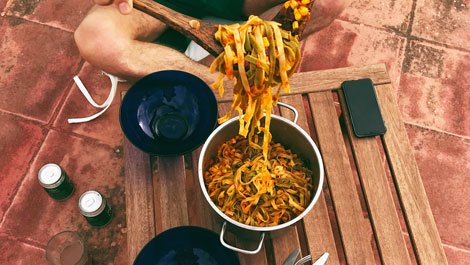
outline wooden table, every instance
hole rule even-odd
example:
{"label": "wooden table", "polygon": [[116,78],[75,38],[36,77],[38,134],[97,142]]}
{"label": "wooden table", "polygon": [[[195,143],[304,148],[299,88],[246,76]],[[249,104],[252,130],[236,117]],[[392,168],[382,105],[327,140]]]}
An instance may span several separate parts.
{"label": "wooden table", "polygon": [[[326,178],[321,196],[312,210],[297,224],[281,230],[269,233],[260,252],[255,255],[239,255],[242,265],[282,264],[288,255],[297,248],[301,248],[301,257],[310,254],[315,259],[327,251],[331,255],[326,264],[380,264],[393,265],[406,264],[441,265],[448,264],[407,135],[398,107],[395,93],[384,64],[379,65],[297,73],[290,80],[292,93],[283,95],[281,101],[296,107],[300,115],[297,124],[310,134],[319,147],[323,158]],[[125,140],[125,166],[129,264],[131,264],[142,247],[157,234],[172,227],[188,225],[202,226],[220,233],[222,220],[210,207],[200,189],[197,173],[197,165],[200,149],[181,157],[150,157]],[[386,135],[374,138],[356,138],[353,134],[340,86],[343,81],[368,78],[373,80],[387,129]],[[227,93],[219,102],[219,112],[224,114],[229,110],[231,100],[230,89],[226,89]],[[289,111],[280,111],[281,116],[290,116]]]}

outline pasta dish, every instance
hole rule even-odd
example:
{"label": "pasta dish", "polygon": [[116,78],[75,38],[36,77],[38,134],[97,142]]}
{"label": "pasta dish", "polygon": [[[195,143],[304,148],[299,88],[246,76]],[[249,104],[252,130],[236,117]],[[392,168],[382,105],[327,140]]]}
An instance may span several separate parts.
{"label": "pasta dish", "polygon": [[[228,216],[241,223],[256,226],[273,226],[289,221],[301,213],[311,201],[312,173],[297,156],[278,143],[272,143],[270,129],[272,106],[277,104],[281,90],[289,94],[290,88],[288,78],[293,75],[300,61],[300,49],[297,34],[299,30],[299,22],[309,18],[309,11],[306,6],[311,0],[289,0],[284,5],[284,15],[294,21],[289,23],[289,31],[281,29],[281,24],[271,21],[264,21],[256,16],[251,16],[244,24],[219,25],[214,38],[224,47],[224,51],[212,62],[210,69],[211,73],[219,71],[219,78],[211,87],[218,90],[222,98],[224,91],[223,81],[225,77],[234,83],[233,93],[234,97],[230,111],[223,117],[219,119],[219,124],[227,121],[235,110],[239,113],[239,135],[218,147],[217,157],[210,162],[204,176],[209,195],[218,208]],[[260,121],[265,116],[264,127]]]}
{"label": "pasta dish", "polygon": [[270,143],[267,163],[264,162],[262,151],[249,145],[247,139],[239,135],[218,147],[217,157],[209,162],[208,168],[204,174],[204,178],[209,196],[219,209],[231,218],[243,224],[255,226],[273,226],[287,222],[303,212],[312,199],[311,191],[313,187],[312,174],[301,159],[278,143]]}

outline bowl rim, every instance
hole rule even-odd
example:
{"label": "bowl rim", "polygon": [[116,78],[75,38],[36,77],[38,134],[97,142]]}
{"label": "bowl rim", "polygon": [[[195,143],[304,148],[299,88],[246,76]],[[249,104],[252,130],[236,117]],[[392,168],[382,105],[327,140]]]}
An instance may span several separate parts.
{"label": "bowl rim", "polygon": [[[170,228],[159,233],[153,237],[142,247],[132,263],[134,265],[138,265],[137,261],[142,258],[142,254],[145,249],[150,248],[150,245],[155,241],[159,240],[158,236],[159,237],[161,238],[164,234],[174,233],[175,231],[182,230],[193,230],[193,231],[197,230],[202,233],[212,234],[212,236],[216,236],[213,238],[218,238],[219,236],[216,232],[207,228],[199,226],[189,225],[184,225],[182,226],[178,226]],[[233,256],[238,260],[236,260],[240,265],[240,262],[237,255]],[[220,249],[229,250],[223,247],[223,245],[220,245]],[[218,239],[217,242],[219,242]]]}
{"label": "bowl rim", "polygon": [[179,156],[193,151],[200,147],[208,138],[201,138],[201,140],[197,142],[197,144],[190,148],[180,152],[166,153],[155,152],[154,150],[150,151],[145,150],[138,145],[128,134],[124,128],[123,123],[123,109],[124,103],[129,94],[130,91],[135,90],[139,83],[144,82],[152,76],[159,74],[167,73],[172,72],[176,72],[188,75],[193,77],[201,81],[201,84],[203,84],[213,93],[209,93],[212,101],[216,102],[215,103],[215,108],[216,112],[214,116],[215,117],[212,127],[212,131],[217,125],[218,114],[217,99],[212,90],[208,84],[203,80],[197,76],[188,72],[184,71],[176,70],[161,70],[149,74],[141,78],[132,85],[126,92],[126,93],[122,99],[119,109],[119,121],[121,129],[126,139],[134,146],[143,152],[152,155],[160,156],[165,157]]}
{"label": "bowl rim", "polygon": [[313,208],[320,196],[322,190],[324,179],[324,167],[322,158],[318,148],[308,133],[307,133],[299,126],[286,118],[273,114],[272,113],[271,118],[277,119],[294,127],[306,138],[308,143],[312,146],[318,160],[319,168],[319,181],[318,186],[315,192],[315,195],[310,203],[304,211],[293,219],[287,222],[275,226],[261,227],[243,224],[229,217],[219,209],[211,199],[206,189],[203,174],[203,158],[208,146],[209,142],[213,137],[215,135],[228,125],[239,120],[237,116],[225,122],[214,130],[207,139],[203,146],[203,147],[199,156],[198,167],[198,172],[199,182],[203,193],[210,206],[224,219],[232,224],[245,229],[255,231],[259,231],[261,232],[278,230],[289,226],[300,220]]}

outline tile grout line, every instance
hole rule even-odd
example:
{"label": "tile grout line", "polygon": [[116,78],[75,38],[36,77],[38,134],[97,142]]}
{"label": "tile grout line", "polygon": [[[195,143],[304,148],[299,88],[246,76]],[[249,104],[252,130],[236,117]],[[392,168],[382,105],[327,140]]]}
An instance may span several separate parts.
{"label": "tile grout line", "polygon": [[411,8],[409,21],[409,25],[406,33],[408,37],[411,37],[413,22],[414,22],[414,18],[417,6],[417,0],[413,0],[412,8]]}
{"label": "tile grout line", "polygon": [[378,30],[383,32],[390,33],[397,36],[402,37],[407,37],[406,33],[403,32],[398,30],[394,30],[390,28],[380,27],[363,23],[362,23],[355,21],[348,20],[340,18],[337,18],[336,20],[349,23],[355,25],[362,27],[362,26],[367,27]]}
{"label": "tile grout line", "polygon": [[453,133],[442,130],[435,128],[422,125],[412,122],[406,121],[403,123],[413,126],[418,127],[424,129],[433,131],[451,136],[461,138],[466,140],[470,140],[470,136],[466,136]]}
{"label": "tile grout line", "polygon": [[[465,253],[470,254],[470,249],[464,248],[459,247],[448,244],[442,242],[442,238],[441,240],[441,245],[444,247],[451,249],[455,251],[460,251]],[[411,238],[408,232],[402,231],[402,235],[407,236]]]}
{"label": "tile grout line", "polygon": [[[6,11],[4,11],[2,12],[3,16],[1,17],[10,17],[14,18],[19,19],[37,24],[44,26],[46,26],[54,29],[63,31],[71,33],[74,33],[74,31],[72,30],[56,26],[46,23],[35,20],[29,19],[24,17],[18,16],[14,14],[7,14]],[[7,7],[4,9],[6,10],[9,8]],[[15,0],[11,0],[12,3]]]}
{"label": "tile grout line", "polygon": [[[67,88],[63,96],[59,99],[59,104],[58,102],[57,106],[52,113],[52,114],[49,121],[47,122],[46,126],[49,130],[50,129],[55,127],[53,125],[60,113],[63,108],[68,97],[71,95],[73,87],[74,87],[75,83],[72,76],[72,78],[68,83],[66,86]],[[81,59],[77,73],[74,73],[73,76],[77,76],[84,68],[85,62],[85,60]]]}
{"label": "tile grout line", "polygon": [[42,246],[40,243],[32,241],[25,240],[21,238],[15,236],[5,232],[1,232],[0,236],[7,237],[7,238],[21,243],[37,249],[40,250],[44,251],[45,250],[45,246]]}
{"label": "tile grout line", "polygon": [[31,160],[29,162],[27,167],[26,172],[19,184],[17,186],[13,195],[10,203],[7,209],[4,213],[2,218],[0,221],[0,228],[2,228],[6,219],[6,217],[11,209],[14,202],[17,196],[19,191],[23,185],[27,178],[28,173],[31,169],[31,167],[33,163],[39,154],[40,151],[43,147],[46,139],[49,134],[50,130],[43,128],[46,132],[41,140],[41,143],[40,143],[38,148],[37,149],[34,153]]}
{"label": "tile grout line", "polygon": [[89,140],[94,142],[97,144],[106,146],[112,149],[115,149],[116,147],[117,146],[113,146],[109,143],[101,141],[103,140],[98,139],[88,136],[80,134],[77,133],[72,131],[68,131],[64,129],[57,127],[53,127],[49,130],[52,130],[61,133],[68,134],[75,137],[80,138],[83,140]]}
{"label": "tile grout line", "polygon": [[458,247],[444,243],[442,243],[442,246],[453,250],[456,251],[464,252],[465,253],[470,254],[470,249],[466,249]]}
{"label": "tile grout line", "polygon": [[468,49],[463,48],[454,46],[444,43],[442,43],[432,40],[425,39],[417,36],[414,36],[410,35],[410,37],[409,37],[411,41],[419,41],[428,44],[430,44],[444,48],[456,50],[462,52],[470,53],[470,50]]}
{"label": "tile grout line", "polygon": [[0,109],[0,114],[10,115],[19,118],[24,119],[24,120],[36,123],[40,126],[43,127],[47,125],[47,122],[43,121],[42,120],[27,116],[22,114],[9,111],[2,109]]}
{"label": "tile grout line", "polygon": [[409,24],[406,33],[406,37],[404,55],[401,65],[400,78],[401,80],[401,76],[406,72],[404,71],[408,71],[404,69],[409,69],[409,63],[407,59],[407,53],[408,55],[411,51],[411,37],[412,27],[414,20],[415,13],[417,4],[417,0],[413,0],[412,8],[411,9],[410,13]]}

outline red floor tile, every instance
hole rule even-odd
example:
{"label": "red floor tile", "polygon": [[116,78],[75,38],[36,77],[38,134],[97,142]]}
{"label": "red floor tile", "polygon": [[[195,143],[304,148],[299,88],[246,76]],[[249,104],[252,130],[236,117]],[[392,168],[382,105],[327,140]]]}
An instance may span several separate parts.
{"label": "red floor tile", "polygon": [[[45,246],[50,237],[61,231],[68,230],[75,230],[87,238],[91,253],[99,264],[125,264],[127,260],[124,180],[122,152],[118,152],[106,145],[100,144],[95,141],[71,136],[51,130],[46,138],[38,156],[33,163],[20,190],[17,195],[0,228],[1,232],[11,235],[29,242]],[[76,187],[74,194],[66,201],[58,202],[49,197],[39,185],[37,179],[37,173],[41,166],[50,162],[60,164],[70,176]],[[115,215],[111,223],[102,228],[92,228],[81,215],[78,208],[78,199],[83,192],[92,189],[100,192],[109,200]]]}
{"label": "red floor tile", "polygon": [[470,117],[468,114],[470,110],[470,103],[467,98],[470,98],[470,88],[468,85],[470,82],[470,53],[467,53],[422,43],[417,41],[412,41],[410,47],[405,56],[402,75],[398,95],[403,119],[410,122],[464,136],[470,136]]}
{"label": "red floor tile", "polygon": [[8,6],[6,14],[24,18],[33,21],[35,21],[73,32],[85,16],[87,12],[93,4],[93,1],[70,0],[66,1],[58,1],[50,0],[42,1],[20,0],[13,0]]}
{"label": "red floor tile", "polygon": [[468,30],[470,26],[470,2],[467,0],[450,0],[446,1],[432,0],[417,0],[416,10],[412,27],[412,35],[429,40],[454,46],[470,50],[470,31]]}
{"label": "red floor tile", "polygon": [[47,263],[45,257],[45,250],[31,246],[17,241],[4,235],[0,235],[0,258],[2,265],[46,265]]}
{"label": "red floor tile", "polygon": [[42,128],[35,123],[7,114],[0,113],[0,124],[3,124],[0,128],[0,153],[4,154],[0,160],[0,170],[2,177],[0,177],[0,208],[0,220],[2,219],[5,212],[8,208],[17,190],[20,183],[23,179],[26,173],[30,161],[39,147],[44,136],[44,132]]}
{"label": "red floor tile", "polygon": [[49,120],[65,91],[69,88],[72,76],[78,71],[81,58],[73,41],[72,33],[66,32],[20,19],[9,17],[0,17],[0,54],[9,56],[2,56],[0,60],[0,86],[2,90],[0,97],[0,108],[14,113],[18,113],[45,122]]}
{"label": "red floor tile", "polygon": [[[94,138],[114,146],[122,145],[123,135],[120,125],[119,118],[119,111],[121,99],[119,91],[126,90],[130,87],[130,83],[121,83],[118,87],[118,91],[115,96],[113,103],[104,114],[92,121],[79,124],[69,124],[66,119],[73,118],[89,117],[102,110],[91,106],[75,84],[74,84],[70,93],[66,99],[64,104],[53,126],[69,131]],[[111,86],[109,78],[100,71],[86,62],[84,66],[78,75],[94,100],[97,104],[101,104],[105,102],[109,94]]]}
{"label": "red floor tile", "polygon": [[444,246],[444,250],[446,254],[448,261],[449,264],[454,265],[468,265],[470,258],[470,249],[459,249],[454,247],[448,246]]}
{"label": "red floor tile", "polygon": [[468,199],[470,196],[470,178],[468,178],[468,172],[470,172],[470,140],[468,140],[429,130],[418,128],[414,126],[407,126],[408,135],[416,158],[423,182],[430,204],[441,238],[444,243],[455,246],[470,249],[470,202]]}
{"label": "red floor tile", "polygon": [[412,10],[412,5],[413,1],[403,0],[380,1],[368,0],[358,0],[356,1],[351,1],[350,6],[346,8],[341,17],[341,19],[357,23],[360,23],[377,27],[389,29],[395,31],[406,32],[409,26],[410,20],[410,14]]}
{"label": "red floor tile", "polygon": [[350,66],[368,65],[380,63],[385,63],[395,89],[399,82],[402,61],[404,50],[405,39],[401,37],[379,30],[370,27],[357,25],[342,21],[336,20],[328,27],[317,33],[310,36],[302,42],[302,48],[303,56],[298,70],[303,71],[320,70]]}

